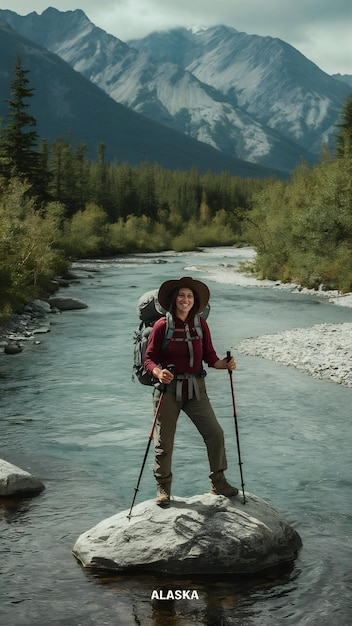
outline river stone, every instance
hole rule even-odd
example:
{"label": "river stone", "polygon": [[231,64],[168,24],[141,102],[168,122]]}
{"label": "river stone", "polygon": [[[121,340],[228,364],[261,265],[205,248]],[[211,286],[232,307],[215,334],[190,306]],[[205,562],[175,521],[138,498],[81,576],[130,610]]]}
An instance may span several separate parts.
{"label": "river stone", "polygon": [[55,297],[49,297],[49,303],[52,308],[56,308],[62,311],[65,310],[72,310],[83,309],[88,307],[88,305],[80,300],[70,297],[64,297],[59,296]]}
{"label": "river stone", "polygon": [[42,481],[32,475],[28,472],[0,458],[0,496],[5,496],[14,495],[22,493],[41,492],[45,487]]}
{"label": "river stone", "polygon": [[38,334],[44,334],[50,332],[50,326],[49,324],[44,326],[44,325],[37,328],[32,331],[33,335]]}
{"label": "river stone", "polygon": [[246,493],[246,504],[241,495],[231,499],[210,494],[198,495],[183,499],[175,496],[169,508],[161,508],[152,500],[145,501],[134,507],[130,521],[126,510],[102,521],[78,538],[73,548],[73,553],[83,566],[98,570],[105,569],[120,571],[139,571],[162,572],[169,574],[212,574],[216,573],[251,574],[294,559],[302,543],[298,534],[270,504],[252,494]]}
{"label": "river stone", "polygon": [[4,347],[4,353],[8,355],[12,355],[21,353],[23,350],[22,346],[20,345],[19,340],[21,339],[22,341],[22,337],[18,340],[14,341],[9,341]]}
{"label": "river stone", "polygon": [[24,310],[26,312],[33,312],[40,313],[43,315],[50,313],[51,309],[50,304],[46,301],[45,301],[37,299],[25,305]]}

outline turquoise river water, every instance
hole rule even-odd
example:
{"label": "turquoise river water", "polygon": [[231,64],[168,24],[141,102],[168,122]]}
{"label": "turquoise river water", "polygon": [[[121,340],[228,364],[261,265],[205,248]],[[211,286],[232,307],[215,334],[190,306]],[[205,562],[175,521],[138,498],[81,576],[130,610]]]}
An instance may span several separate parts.
{"label": "turquoise river water", "polygon": [[[244,338],[318,323],[352,321],[352,311],[312,296],[264,287],[231,284],[231,272],[246,255],[246,250],[218,249],[186,254],[136,255],[79,264],[90,273],[67,289],[71,295],[85,301],[89,308],[51,316],[51,332],[40,336],[40,344],[27,343],[24,352],[15,356],[0,355],[0,457],[29,471],[43,480],[47,489],[35,498],[0,500],[0,622],[9,626],[201,626],[299,626],[349,626],[352,622],[352,538],[351,413],[352,390],[328,381],[316,380],[296,370],[268,360],[236,354],[236,343]],[[272,503],[298,531],[304,544],[294,563],[250,578],[218,577],[174,580],[152,575],[97,576],[82,569],[70,552],[78,536],[105,518],[130,507],[152,423],[151,391],[131,380],[132,336],[137,323],[136,302],[143,292],[158,287],[163,280],[189,274],[208,283],[211,290],[211,312],[208,320],[216,349],[222,357],[231,348],[239,362],[234,379],[245,489]],[[209,491],[208,468],[204,444],[185,415],[179,419],[173,462],[174,494],[185,497]],[[211,370],[207,378],[208,393],[225,433],[229,465],[227,474],[232,483],[239,484],[238,460],[229,379],[225,372]],[[151,600],[152,590],[161,589],[196,589],[200,598],[169,601]],[[136,502],[155,497],[151,450]]]}

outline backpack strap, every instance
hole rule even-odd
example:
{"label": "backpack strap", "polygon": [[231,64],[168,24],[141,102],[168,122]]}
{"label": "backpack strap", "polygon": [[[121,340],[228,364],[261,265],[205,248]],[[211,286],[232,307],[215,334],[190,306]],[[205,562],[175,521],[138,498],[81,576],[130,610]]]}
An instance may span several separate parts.
{"label": "backpack strap", "polygon": [[[162,345],[161,351],[164,351],[171,340],[173,336],[175,327],[173,318],[170,312],[167,312],[165,318],[166,316],[166,326],[164,339]],[[196,338],[191,336],[188,324],[186,324],[185,327],[186,341],[188,345],[190,357],[190,367],[193,367],[194,359],[194,354],[192,341]],[[201,341],[203,338],[203,333],[201,325],[200,315],[196,314],[194,317],[194,327],[199,338]],[[176,341],[183,341],[184,339],[176,339]]]}
{"label": "backpack strap", "polygon": [[194,321],[195,329],[198,335],[201,340],[203,339],[203,333],[201,323],[200,315],[198,314],[197,313],[194,317]]}
{"label": "backpack strap", "polygon": [[[192,338],[190,334],[190,332],[188,324],[187,323],[185,327],[186,333],[186,338],[188,345],[190,357],[190,367],[193,367],[194,361],[193,339]],[[194,326],[196,330],[198,336],[202,341],[203,335],[199,316],[197,313],[194,318]]]}
{"label": "backpack strap", "polygon": [[167,312],[165,316],[166,320],[166,326],[164,339],[162,345],[161,351],[163,352],[164,351],[171,340],[174,332],[174,321],[172,316],[170,312]]}

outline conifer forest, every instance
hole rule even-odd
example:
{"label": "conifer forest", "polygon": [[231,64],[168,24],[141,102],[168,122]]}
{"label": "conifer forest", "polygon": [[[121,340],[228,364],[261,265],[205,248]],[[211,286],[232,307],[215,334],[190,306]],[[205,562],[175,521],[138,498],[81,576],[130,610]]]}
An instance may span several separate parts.
{"label": "conifer forest", "polygon": [[289,179],[268,178],[262,179],[236,177],[226,172],[201,174],[194,168],[188,171],[170,171],[155,163],[144,162],[134,166],[127,163],[106,162],[106,144],[97,144],[95,159],[88,158],[85,144],[73,145],[63,136],[51,144],[37,135],[35,118],[30,115],[30,100],[33,94],[29,74],[18,57],[10,85],[10,97],[6,100],[8,114],[0,123],[0,321],[13,311],[20,311],[24,304],[42,293],[51,293],[53,276],[64,273],[73,259],[109,256],[136,252],[187,251],[207,246],[250,245],[256,250],[255,262],[248,267],[257,277],[297,283],[310,288],[339,289],[343,294],[352,290],[352,95],[346,99],[336,131],[336,148],[333,154],[323,145],[319,163],[312,167],[302,162],[292,173]]}

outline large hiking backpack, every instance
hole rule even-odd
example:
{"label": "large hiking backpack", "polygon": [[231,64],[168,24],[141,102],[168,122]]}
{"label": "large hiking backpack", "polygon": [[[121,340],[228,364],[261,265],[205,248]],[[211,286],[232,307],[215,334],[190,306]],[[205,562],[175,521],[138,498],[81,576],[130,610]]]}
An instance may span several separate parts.
{"label": "large hiking backpack", "polygon": [[[156,321],[165,316],[167,321],[165,335],[161,350],[165,349],[173,336],[174,330],[174,323],[172,315],[161,306],[158,300],[158,290],[153,290],[147,292],[140,297],[137,304],[137,313],[140,320],[139,328],[134,332],[134,355],[133,372],[132,379],[136,377],[141,384],[152,386],[157,382],[146,371],[143,365],[143,361],[151,331]],[[200,316],[207,318],[210,308],[208,304],[205,311],[200,314],[195,316],[195,326],[198,336],[202,339],[202,330],[200,320]]]}

